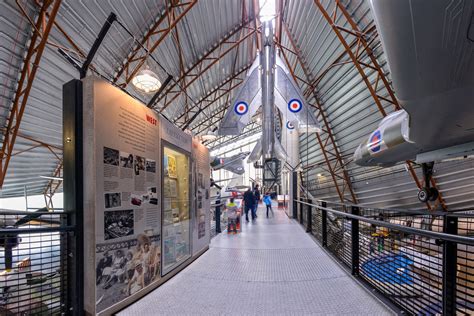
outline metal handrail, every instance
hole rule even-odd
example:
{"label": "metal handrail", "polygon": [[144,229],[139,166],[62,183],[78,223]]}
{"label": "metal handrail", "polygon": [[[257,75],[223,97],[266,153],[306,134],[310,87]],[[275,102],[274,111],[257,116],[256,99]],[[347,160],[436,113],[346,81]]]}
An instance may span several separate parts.
{"label": "metal handrail", "polygon": [[65,212],[50,212],[46,211],[44,212],[30,211],[0,211],[0,216],[7,215],[13,216],[18,215],[33,215],[31,214],[40,215],[67,215],[67,213]]}
{"label": "metal handrail", "polygon": [[472,211],[472,209],[463,209],[451,210],[448,212],[441,211],[413,210],[400,209],[388,208],[373,207],[368,205],[351,203],[351,202],[344,203],[335,201],[319,200],[318,201],[318,202],[322,202],[343,206],[353,206],[366,209],[377,210],[382,210],[386,211],[406,213],[410,215],[439,215],[441,216],[455,212],[461,212]]}
{"label": "metal handrail", "polygon": [[29,228],[25,229],[21,228],[4,228],[0,229],[0,235],[13,234],[27,234],[44,233],[61,232],[74,231],[75,227],[73,226],[60,226],[56,227],[51,227],[33,228]]}
{"label": "metal handrail", "polygon": [[[363,216],[351,214],[325,207],[310,203],[300,200],[296,200],[296,202],[322,210],[324,210],[332,213],[338,215],[348,218],[358,220],[372,224],[389,228],[403,232],[420,235],[421,236],[453,242],[458,243],[470,245],[474,245],[474,238],[449,234],[438,232],[424,230],[416,228],[409,227],[378,220],[367,218]],[[450,215],[445,213],[444,215]]]}

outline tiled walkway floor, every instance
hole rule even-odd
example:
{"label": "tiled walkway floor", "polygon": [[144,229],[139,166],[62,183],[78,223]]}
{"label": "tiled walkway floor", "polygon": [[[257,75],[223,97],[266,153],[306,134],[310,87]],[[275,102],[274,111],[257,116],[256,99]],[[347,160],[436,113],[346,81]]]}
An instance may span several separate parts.
{"label": "tiled walkway floor", "polygon": [[210,249],[187,268],[162,286],[139,301],[122,311],[119,315],[261,315],[317,315],[388,315],[393,314],[361,287],[340,267],[307,235],[299,224],[289,218],[281,211],[275,211],[275,218],[265,219],[264,211],[260,207],[258,219],[252,223],[244,223],[242,233],[237,235],[221,234],[212,240]]}

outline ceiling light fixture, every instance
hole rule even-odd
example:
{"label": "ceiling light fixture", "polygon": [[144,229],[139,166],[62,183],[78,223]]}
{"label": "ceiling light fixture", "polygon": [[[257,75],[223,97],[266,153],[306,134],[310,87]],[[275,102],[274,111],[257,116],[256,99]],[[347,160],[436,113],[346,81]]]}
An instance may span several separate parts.
{"label": "ceiling light fixture", "polygon": [[132,82],[133,86],[139,91],[149,94],[150,93],[155,93],[161,87],[161,83],[157,75],[147,67],[139,71],[136,76],[133,77]]}

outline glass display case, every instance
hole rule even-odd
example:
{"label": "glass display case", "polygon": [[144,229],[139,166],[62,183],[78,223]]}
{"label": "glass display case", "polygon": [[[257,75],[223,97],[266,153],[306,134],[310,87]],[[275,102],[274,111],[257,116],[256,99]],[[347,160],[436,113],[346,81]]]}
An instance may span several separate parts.
{"label": "glass display case", "polygon": [[163,162],[162,167],[162,213],[162,233],[163,265],[162,270],[164,275],[172,270],[182,262],[189,258],[191,254],[190,235],[190,155],[183,151],[166,142],[163,142],[162,151]]}

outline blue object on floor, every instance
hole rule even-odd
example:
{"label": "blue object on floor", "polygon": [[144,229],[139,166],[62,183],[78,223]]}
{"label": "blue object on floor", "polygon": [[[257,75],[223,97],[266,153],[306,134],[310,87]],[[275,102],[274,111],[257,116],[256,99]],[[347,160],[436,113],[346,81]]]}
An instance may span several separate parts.
{"label": "blue object on floor", "polygon": [[367,277],[380,282],[402,285],[403,284],[413,284],[413,279],[409,272],[408,266],[414,263],[413,261],[405,256],[401,255],[385,255],[367,261],[361,265],[362,270]]}

